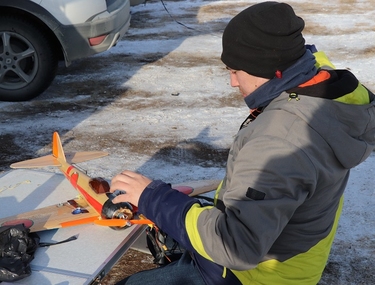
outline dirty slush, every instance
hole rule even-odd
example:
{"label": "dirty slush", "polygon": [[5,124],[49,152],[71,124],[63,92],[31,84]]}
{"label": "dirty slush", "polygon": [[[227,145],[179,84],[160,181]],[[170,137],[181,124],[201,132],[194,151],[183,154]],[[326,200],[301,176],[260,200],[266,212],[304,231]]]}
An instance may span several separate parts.
{"label": "dirty slush", "polygon": [[[104,150],[110,153],[108,165],[96,165],[92,162],[82,165],[93,176],[97,175],[109,179],[122,170],[125,161],[131,168],[143,163],[137,170],[147,175],[154,175],[167,180],[174,176],[182,180],[222,178],[228,148],[234,133],[223,133],[228,120],[235,121],[230,129],[235,132],[247,110],[236,111],[245,106],[241,96],[235,96],[228,83],[227,73],[220,60],[220,40],[221,34],[229,19],[249,5],[249,1],[166,1],[152,0],[133,9],[130,29],[119,44],[107,53],[78,61],[67,68],[61,66],[53,83],[41,96],[29,102],[15,103],[1,103],[0,171],[7,171],[11,163],[47,154],[50,150],[50,142],[53,131],[58,130],[64,137],[67,150]],[[340,242],[333,247],[333,257],[328,262],[319,285],[375,284],[372,261],[354,247],[375,253],[374,241],[370,239],[359,241],[362,245]],[[122,257],[102,281],[101,285],[110,285],[138,271],[155,268],[152,255],[131,249]],[[206,138],[208,131],[204,129],[193,139],[185,139],[177,130],[190,130],[191,124],[211,125],[222,132],[208,141],[200,138]],[[192,68],[197,68],[196,79],[205,78],[200,88],[208,93],[204,100],[193,96],[200,93],[195,86],[181,87],[178,79],[190,80],[182,74]],[[199,50],[177,50],[179,44],[196,36],[199,45],[205,36],[217,46],[216,54],[205,50],[205,45]],[[294,5],[299,14],[313,18],[316,11],[322,11],[322,5],[327,5],[326,1],[300,1]],[[331,5],[328,13],[343,14],[355,10],[359,13],[365,12],[366,5],[361,6],[355,1],[338,1],[340,5]],[[167,120],[151,130],[143,127],[161,120],[169,112],[181,112],[178,120]],[[135,75],[153,71],[165,71],[164,76],[154,78],[147,75],[144,81],[133,82]],[[324,35],[327,31],[322,27],[306,26],[306,34],[315,36]],[[211,119],[210,107],[224,109],[216,120]],[[188,168],[199,167],[199,173],[186,171],[182,175],[178,170],[181,164]],[[222,136],[228,138],[225,143],[214,145],[215,139]],[[177,170],[168,174],[162,171],[165,164]],[[177,75],[174,86],[162,80]],[[206,116],[205,122],[192,120],[202,113]],[[157,81],[152,89],[139,88],[153,81]],[[375,49],[366,49],[366,56],[375,56]],[[335,56],[348,56],[340,50]],[[218,82],[210,82],[208,78],[219,78]],[[350,28],[363,31],[363,26]],[[233,120],[234,112],[238,112],[238,118]],[[142,52],[131,52],[138,47]],[[185,110],[191,110],[186,116]],[[155,46],[154,41],[161,44]]]}

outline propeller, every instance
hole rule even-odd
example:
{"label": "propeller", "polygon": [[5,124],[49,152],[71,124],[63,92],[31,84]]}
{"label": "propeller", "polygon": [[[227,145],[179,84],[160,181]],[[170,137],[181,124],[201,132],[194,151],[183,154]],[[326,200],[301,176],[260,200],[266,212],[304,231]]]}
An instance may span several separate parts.
{"label": "propeller", "polygon": [[142,224],[146,225],[148,224],[152,224],[154,223],[150,220],[146,219],[133,220],[117,219],[102,219],[98,220],[95,220],[94,223],[98,225],[104,226],[115,227],[126,227],[130,226],[134,224]]}

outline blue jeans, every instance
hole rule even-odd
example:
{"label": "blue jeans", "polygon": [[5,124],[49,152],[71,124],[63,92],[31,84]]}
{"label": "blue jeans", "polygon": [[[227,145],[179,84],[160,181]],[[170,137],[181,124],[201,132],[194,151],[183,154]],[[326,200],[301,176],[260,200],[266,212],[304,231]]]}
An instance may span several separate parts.
{"label": "blue jeans", "polygon": [[118,285],[134,285],[157,284],[180,285],[188,284],[191,285],[206,285],[200,273],[189,253],[185,252],[180,259],[165,266],[149,270],[143,271],[136,273],[115,284]]}

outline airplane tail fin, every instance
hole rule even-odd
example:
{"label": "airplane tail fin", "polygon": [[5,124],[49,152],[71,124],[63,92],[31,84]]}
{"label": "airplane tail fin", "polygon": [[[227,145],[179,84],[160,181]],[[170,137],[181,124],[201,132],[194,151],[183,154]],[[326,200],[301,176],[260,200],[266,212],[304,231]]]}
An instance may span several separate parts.
{"label": "airplane tail fin", "polygon": [[53,157],[60,161],[66,162],[66,159],[64,151],[62,147],[61,141],[58,133],[56,132],[53,133],[52,146],[52,153]]}
{"label": "airplane tail fin", "polygon": [[11,164],[10,167],[13,168],[37,168],[41,167],[54,166],[59,167],[62,163],[66,162],[71,163],[77,163],[93,159],[102,157],[108,155],[108,153],[100,151],[90,152],[83,152],[69,153],[65,154],[62,146],[60,138],[57,132],[54,132],[52,142],[52,155],[43,156],[38,158],[32,159],[27,160]]}

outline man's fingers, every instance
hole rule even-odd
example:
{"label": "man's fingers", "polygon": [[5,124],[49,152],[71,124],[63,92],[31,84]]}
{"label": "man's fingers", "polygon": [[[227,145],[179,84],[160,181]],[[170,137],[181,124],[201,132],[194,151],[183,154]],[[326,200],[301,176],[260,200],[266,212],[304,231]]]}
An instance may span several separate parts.
{"label": "man's fingers", "polygon": [[[120,181],[114,181],[116,182],[112,182],[110,188],[110,192],[114,193],[115,192],[120,190],[126,192],[127,187],[128,189],[128,184],[124,182]],[[123,193],[118,193],[121,194],[125,194]]]}
{"label": "man's fingers", "polygon": [[122,196],[125,196],[125,194],[120,194],[122,195],[119,195],[112,199],[112,203],[117,204],[115,203],[126,202],[128,201]]}
{"label": "man's fingers", "polygon": [[129,170],[125,170],[119,174],[114,177],[111,182],[110,191],[113,193],[117,191],[125,191],[127,194],[121,194],[113,198],[112,202],[114,203],[125,202],[129,202],[136,206],[138,205],[139,198],[144,190],[152,181],[152,180],[138,173]]}
{"label": "man's fingers", "polygon": [[128,170],[124,170],[124,171],[120,173],[120,175],[124,175],[125,177],[134,178],[141,176],[141,175],[135,172]]}
{"label": "man's fingers", "polygon": [[117,175],[112,179],[110,187],[110,192],[113,192],[119,189],[123,189],[128,186],[131,181],[133,178],[127,174],[121,173]]}

